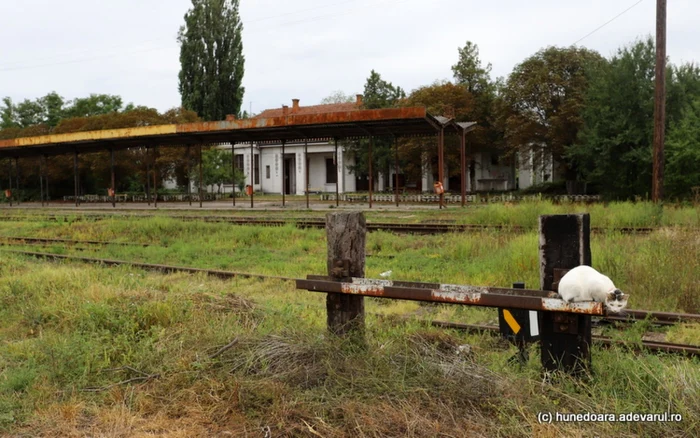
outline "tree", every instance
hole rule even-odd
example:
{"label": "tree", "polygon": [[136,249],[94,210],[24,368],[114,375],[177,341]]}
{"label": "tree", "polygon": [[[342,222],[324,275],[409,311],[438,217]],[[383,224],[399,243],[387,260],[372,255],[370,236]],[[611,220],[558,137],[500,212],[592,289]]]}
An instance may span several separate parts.
{"label": "tree", "polygon": [[[365,84],[363,98],[362,109],[375,109],[397,107],[406,96],[402,88],[382,79],[379,73],[372,70]],[[383,170],[385,178],[388,178],[389,170],[393,165],[394,161],[393,144],[393,139],[378,137],[374,139],[372,154],[373,178],[376,186],[378,172]],[[353,154],[355,158],[355,163],[346,167],[357,176],[369,175],[369,139],[345,142],[342,147]]]}
{"label": "tree", "polygon": [[[474,108],[474,94],[468,91],[467,87],[444,81],[413,90],[403,104],[407,106],[424,106],[429,113],[439,115],[451,113],[456,121],[473,121],[472,112]],[[422,165],[431,164],[435,173],[434,177],[437,181],[437,148],[436,137],[428,138],[403,139],[399,144],[400,166],[404,174],[408,180],[419,180],[422,176]],[[450,173],[448,176],[458,176],[461,168],[459,139],[452,135],[445,135],[445,159]],[[475,147],[471,140],[473,134],[470,133],[470,148]]]}
{"label": "tree", "polygon": [[192,8],[185,15],[185,25],[180,28],[178,38],[180,45],[180,57],[181,69],[179,75],[179,87],[183,107],[194,111],[205,120],[224,120],[227,114],[234,114],[239,116],[244,92],[242,85],[244,70],[244,59],[241,32],[242,26],[238,12],[239,0],[192,0]]}
{"label": "tree", "polygon": [[479,57],[479,50],[477,45],[469,41],[467,41],[464,47],[458,49],[459,58],[457,63],[451,67],[455,78],[458,84],[465,86],[470,93],[488,93],[492,87],[490,76],[492,66],[489,62],[486,67],[482,67],[481,61]]}
{"label": "tree", "polygon": [[123,101],[121,97],[116,95],[100,94],[92,94],[86,98],[77,98],[71,102],[69,107],[64,110],[64,117],[68,118],[75,117],[86,117],[117,112],[123,110]]}
{"label": "tree", "polygon": [[[568,151],[567,156],[576,168],[580,178],[591,184],[605,197],[627,199],[648,194],[651,188],[652,168],[655,60],[656,54],[653,40],[649,38],[620,49],[592,80],[586,96],[585,108],[582,114],[584,123],[575,146]],[[700,70],[691,64],[676,67],[669,63],[667,75],[667,164],[665,172],[670,195],[677,196],[690,193],[690,186],[685,186],[697,178],[697,172],[690,170],[696,161],[693,148],[697,148],[696,133],[691,125],[696,119],[695,102],[700,99]]]}
{"label": "tree", "polygon": [[17,120],[16,110],[11,98],[9,97],[4,97],[2,101],[3,105],[0,109],[0,129],[4,130],[10,128],[18,128],[19,124]]}
{"label": "tree", "polygon": [[567,179],[573,179],[575,174],[564,158],[568,149],[575,143],[578,132],[583,123],[581,114],[584,104],[584,98],[591,73],[605,62],[597,52],[582,48],[573,47],[565,48],[549,47],[538,52],[515,67],[506,82],[502,91],[503,102],[505,138],[508,147],[513,151],[532,153],[535,160],[551,157],[560,167],[560,171],[566,174]]}
{"label": "tree", "polygon": [[340,90],[336,90],[326,97],[321,100],[320,104],[324,104],[347,103],[351,103],[356,99],[352,95],[346,94]]}
{"label": "tree", "polygon": [[679,122],[672,125],[666,145],[666,155],[667,159],[666,168],[665,190],[670,197],[690,197],[693,187],[700,187],[700,98],[696,97],[695,101],[687,105]]}

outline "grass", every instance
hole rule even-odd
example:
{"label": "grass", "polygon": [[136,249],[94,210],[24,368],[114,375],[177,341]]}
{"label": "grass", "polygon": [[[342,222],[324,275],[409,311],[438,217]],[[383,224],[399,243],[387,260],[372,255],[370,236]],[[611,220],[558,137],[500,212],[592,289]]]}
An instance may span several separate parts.
{"label": "grass", "polygon": [[[366,347],[326,336],[324,298],[321,294],[301,293],[285,282],[248,280],[221,281],[198,276],[146,274],[138,270],[37,262],[11,255],[0,263],[1,286],[0,345],[0,425],[7,434],[30,436],[197,436],[261,436],[268,427],[273,436],[593,436],[695,436],[700,430],[700,369],[697,361],[670,356],[638,356],[620,349],[594,350],[594,380],[579,382],[563,377],[543,383],[536,355],[524,369],[511,368],[506,362],[514,351],[500,340],[480,335],[433,329],[419,319],[392,318],[406,310],[401,302],[382,303],[368,299]],[[683,415],[683,423],[579,423],[537,424],[539,412],[671,412]],[[127,384],[118,383],[141,376],[136,370],[155,377]],[[440,306],[422,309],[427,317],[441,312]],[[458,345],[471,345],[469,354],[456,354]],[[234,339],[233,347],[211,357]]]}
{"label": "grass", "polygon": [[[326,437],[441,436],[553,437],[564,436],[698,436],[700,432],[700,360],[668,355],[637,354],[622,347],[593,350],[593,378],[579,381],[562,376],[542,380],[537,347],[530,348],[531,361],[521,369],[507,363],[515,349],[492,336],[432,328],[426,321],[432,319],[472,323],[494,323],[496,310],[451,306],[427,306],[412,302],[367,299],[366,341],[363,346],[327,335],[324,295],[296,290],[291,283],[242,279],[227,281],[186,274],[159,275],[130,268],[43,262],[4,252],[0,256],[0,436],[266,436],[322,436]],[[42,251],[226,269],[296,277],[326,272],[324,231],[206,224],[158,217],[101,221],[33,222],[2,222],[0,234],[156,243],[149,248],[112,246],[85,251],[49,246]],[[368,234],[367,277],[391,269],[393,279],[507,286],[520,279],[536,289],[538,283],[537,238],[534,232],[517,234],[493,232],[429,236],[400,236],[379,232]],[[700,282],[700,240],[695,232],[671,227],[641,237],[609,232],[592,236],[593,264],[611,276],[631,297],[632,308],[698,312],[697,286]],[[650,413],[671,412],[684,416],[681,423],[590,422],[539,424],[537,412]],[[687,323],[669,329],[667,339],[672,342],[699,342],[700,328]],[[648,324],[639,324],[635,329],[610,334],[616,338],[637,343]],[[470,353],[457,353],[466,343]]]}

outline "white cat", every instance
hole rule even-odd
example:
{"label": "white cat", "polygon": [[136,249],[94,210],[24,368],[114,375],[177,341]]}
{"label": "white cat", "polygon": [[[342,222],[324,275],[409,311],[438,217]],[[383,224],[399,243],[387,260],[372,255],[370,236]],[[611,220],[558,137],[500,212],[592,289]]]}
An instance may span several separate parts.
{"label": "white cat", "polygon": [[627,305],[628,295],[617,289],[609,277],[605,276],[589,266],[582,265],[568,271],[562,278],[559,283],[558,292],[561,298],[568,302],[575,302],[590,301],[603,302],[608,311],[617,313],[624,309]]}

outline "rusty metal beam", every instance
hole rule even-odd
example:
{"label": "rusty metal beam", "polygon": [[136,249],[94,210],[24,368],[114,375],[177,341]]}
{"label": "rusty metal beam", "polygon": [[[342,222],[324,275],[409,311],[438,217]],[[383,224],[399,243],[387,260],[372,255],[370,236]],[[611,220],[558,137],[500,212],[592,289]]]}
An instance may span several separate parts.
{"label": "rusty metal beam", "polygon": [[549,298],[536,295],[528,295],[526,289],[512,289],[475,286],[441,284],[434,288],[397,286],[393,281],[358,278],[353,278],[351,282],[337,282],[325,280],[296,280],[296,288],[315,292],[338,293],[385,298],[400,299],[449,304],[460,304],[489,307],[514,308],[528,310],[536,310],[593,315],[605,315],[603,303],[592,302],[569,303],[557,298]]}

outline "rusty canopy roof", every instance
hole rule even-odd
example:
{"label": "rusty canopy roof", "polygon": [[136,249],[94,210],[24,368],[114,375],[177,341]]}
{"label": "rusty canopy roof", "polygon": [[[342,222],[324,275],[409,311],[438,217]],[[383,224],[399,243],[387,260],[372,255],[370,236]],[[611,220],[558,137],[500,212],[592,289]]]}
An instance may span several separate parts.
{"label": "rusty canopy roof", "polygon": [[0,158],[24,156],[59,155],[76,151],[80,153],[148,146],[174,146],[229,143],[316,140],[338,138],[360,138],[372,136],[432,136],[448,123],[452,124],[429,114],[423,106],[402,108],[382,109],[290,115],[281,117],[205,122],[175,125],[163,125],[69,133],[0,140]]}

